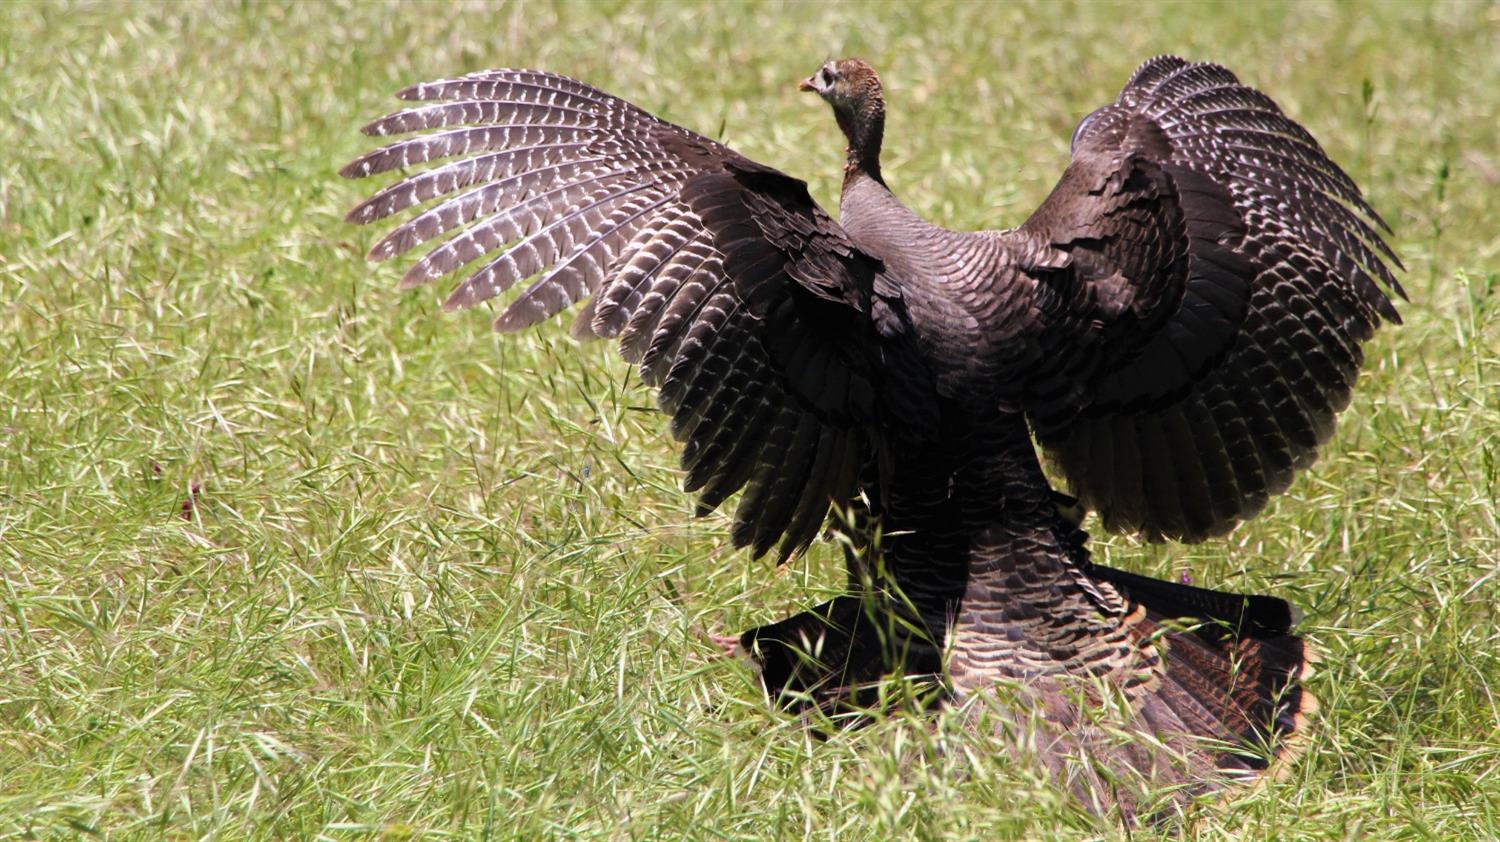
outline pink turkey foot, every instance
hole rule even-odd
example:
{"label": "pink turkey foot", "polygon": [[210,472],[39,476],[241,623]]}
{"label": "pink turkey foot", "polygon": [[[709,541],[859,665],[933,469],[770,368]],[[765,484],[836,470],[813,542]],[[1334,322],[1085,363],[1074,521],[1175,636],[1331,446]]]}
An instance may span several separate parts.
{"label": "pink turkey foot", "polygon": [[715,635],[709,634],[708,638],[710,642],[722,651],[721,657],[733,657],[739,654],[743,651],[740,645],[740,636],[736,635]]}

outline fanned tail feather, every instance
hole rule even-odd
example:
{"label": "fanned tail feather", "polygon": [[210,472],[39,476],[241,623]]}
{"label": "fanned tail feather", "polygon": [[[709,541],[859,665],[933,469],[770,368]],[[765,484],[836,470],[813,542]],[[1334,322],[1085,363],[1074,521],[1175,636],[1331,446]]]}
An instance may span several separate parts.
{"label": "fanned tail feather", "polygon": [[1111,637],[1099,634],[1098,649],[1110,651],[1088,666],[1071,665],[1066,673],[1015,679],[1015,695],[1009,695],[1002,680],[997,695],[1002,726],[1064,786],[1097,814],[1118,816],[1125,822],[1170,820],[1201,796],[1279,775],[1304,748],[1308,717],[1316,710],[1316,700],[1304,686],[1314,657],[1307,643],[1291,631],[1298,612],[1283,599],[1215,591],[1091,565],[1087,576],[1123,597],[1128,607]]}

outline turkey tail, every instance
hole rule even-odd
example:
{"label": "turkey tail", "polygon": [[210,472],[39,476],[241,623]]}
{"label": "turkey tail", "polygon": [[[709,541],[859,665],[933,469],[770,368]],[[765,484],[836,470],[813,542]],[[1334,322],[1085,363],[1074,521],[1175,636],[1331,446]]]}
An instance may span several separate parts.
{"label": "turkey tail", "polygon": [[1316,711],[1316,699],[1303,685],[1317,656],[1304,640],[1291,632],[1301,613],[1287,601],[1275,597],[1224,592],[1161,580],[1093,564],[1089,574],[1112,584],[1145,613],[1143,623],[1154,627],[1164,643],[1162,679],[1154,694],[1189,730],[1222,743],[1214,765],[1241,777],[1280,772],[1304,747],[1308,717]]}
{"label": "turkey tail", "polygon": [[1074,794],[1090,811],[1125,821],[1170,821],[1201,796],[1279,775],[1302,750],[1308,721],[1317,704],[1302,682],[1310,675],[1311,648],[1291,630],[1298,613],[1285,601],[1272,597],[1222,592],[1154,579],[1089,563],[1035,564],[1039,557],[1014,552],[989,556],[975,568],[954,630],[950,666],[956,700],[967,703],[980,728],[997,734],[1012,752],[1035,758],[1061,786]]}
{"label": "turkey tail", "polygon": [[1215,590],[1153,578],[1092,563],[1087,570],[1091,576],[1112,583],[1134,601],[1143,605],[1150,611],[1165,617],[1205,617],[1239,633],[1248,633],[1263,637],[1288,635],[1301,618],[1301,611],[1283,599],[1260,595],[1249,595]]}
{"label": "turkey tail", "polygon": [[[1154,648],[1155,662],[1134,687],[1128,678],[1121,688],[1130,712],[1126,719],[1133,736],[1098,739],[1085,728],[1058,740],[1058,748],[1083,748],[1092,768],[1069,783],[1093,807],[1150,823],[1172,822],[1196,797],[1282,775],[1305,748],[1309,717],[1316,711],[1316,699],[1303,687],[1315,657],[1307,643],[1291,630],[1300,613],[1284,599],[1217,591],[1092,565],[1088,575],[1113,585],[1130,606],[1124,624],[1141,653]],[[1049,761],[1055,770],[1067,765]]]}

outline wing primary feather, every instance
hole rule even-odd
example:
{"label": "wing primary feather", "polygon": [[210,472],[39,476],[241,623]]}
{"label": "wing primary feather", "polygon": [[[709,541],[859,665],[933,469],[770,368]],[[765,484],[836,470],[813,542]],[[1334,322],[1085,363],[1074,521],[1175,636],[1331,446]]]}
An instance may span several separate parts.
{"label": "wing primary feather", "polygon": [[[587,203],[551,220],[530,233],[524,233],[508,212],[465,232],[478,240],[481,230],[504,226],[506,232],[521,236],[453,291],[443,305],[449,311],[466,308],[498,295],[518,281],[544,269],[560,257],[571,244],[584,235],[622,200],[654,188],[652,184],[629,183],[589,199]],[[491,234],[496,246],[473,253],[454,252],[448,260],[418,263],[407,273],[408,277],[440,277],[482,256],[512,238]],[[585,226],[577,233],[567,226],[575,224]],[[475,249],[482,248],[483,243],[477,243]]]}
{"label": "wing primary feather", "polygon": [[591,112],[570,108],[501,101],[465,101],[413,108],[391,113],[364,126],[362,130],[366,136],[380,137],[467,125],[512,125],[586,129],[597,128],[597,121]]}
{"label": "wing primary feather", "polygon": [[674,200],[671,195],[661,198],[648,194],[641,199],[639,208],[626,205],[623,217],[591,231],[588,239],[576,245],[571,253],[558,262],[511,303],[495,322],[495,330],[502,332],[513,332],[541,322],[592,293],[604,279],[604,264],[612,259],[611,249],[618,245],[630,226]]}
{"label": "wing primary feather", "polygon": [[[443,202],[404,223],[374,245],[366,257],[370,260],[379,261],[391,258],[497,210],[512,200],[512,189],[518,187],[526,198],[507,210],[512,213],[524,210],[538,216],[549,208],[577,198],[584,188],[624,177],[626,170],[603,170],[604,161],[600,159],[562,163],[480,186]],[[383,218],[387,209],[404,202],[409,206],[421,202],[404,181],[389,189],[389,195],[378,194],[364,205],[351,211],[350,221],[361,224]],[[434,253],[459,248],[453,242],[469,232],[465,231],[427,254],[430,259]],[[491,220],[502,219],[505,211],[501,211]]]}
{"label": "wing primary feather", "polygon": [[[585,149],[585,144],[566,144],[542,147],[536,146],[500,151],[441,165],[412,176],[378,192],[365,202],[355,207],[346,217],[346,221],[356,224],[366,224],[437,198],[480,184],[495,184],[509,179],[511,184],[520,184],[520,193],[535,192],[557,184],[574,173],[587,172],[588,166],[602,164],[603,158],[565,155],[568,151]],[[505,187],[496,185],[495,193],[502,193]]]}
{"label": "wing primary feather", "polygon": [[[425,171],[415,178],[439,179],[453,173],[470,178],[460,186],[505,177],[523,169],[512,164],[519,160],[530,162],[537,157],[559,158],[586,148],[598,132],[592,129],[568,128],[545,133],[536,126],[519,125],[492,125],[449,130],[402,140],[362,155],[343,167],[339,174],[346,178],[359,178],[412,167],[449,157],[470,156]],[[441,192],[451,192],[457,187],[449,187]],[[514,131],[520,137],[511,138]]]}

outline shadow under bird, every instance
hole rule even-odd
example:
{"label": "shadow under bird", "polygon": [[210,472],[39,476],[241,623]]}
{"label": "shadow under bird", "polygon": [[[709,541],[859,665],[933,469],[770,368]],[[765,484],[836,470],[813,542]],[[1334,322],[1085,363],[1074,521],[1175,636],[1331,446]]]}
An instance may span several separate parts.
{"label": "shadow under bird", "polygon": [[857,58],[828,62],[800,85],[829,103],[848,144],[838,221],[811,200],[806,184],[583,83],[539,70],[497,70],[407,87],[398,96],[419,103],[366,125],[369,136],[416,134],[359,157],[341,171],[352,178],[454,159],[405,177],[352,209],[347,219],[364,225],[437,200],[376,243],[368,257],[378,261],[436,242],[403,276],[403,287],[466,273],[445,306],[467,308],[532,278],[494,321],[497,331],[518,331],[580,303],[574,335],[613,337],[658,395],[681,447],[685,483],[707,513],[738,492],[733,543],[786,558],[806,548],[834,513],[849,533],[849,593],[738,638],[772,698],[791,708],[849,709],[885,675],[926,676],[949,703],[1005,736],[1093,809],[1125,816],[1179,809],[1190,797],[1264,775],[1293,755],[1315,702],[1303,686],[1310,657],[1287,602],[1162,581],[1091,563],[1082,532],[1039,464],[1036,441],[1076,499],[1109,529],[1189,542],[1224,533],[1259,510],[1313,460],[1351,394],[1366,341],[1382,321],[1399,321],[1387,291],[1402,296],[1379,216],[1307,131],[1223,67],[1160,56],[1139,67],[1116,100],[1082,119],[1071,141],[1072,160],[1050,195],[1019,228],[955,232],[920,219],[894,195],[879,166],[886,104],[877,74]]}

